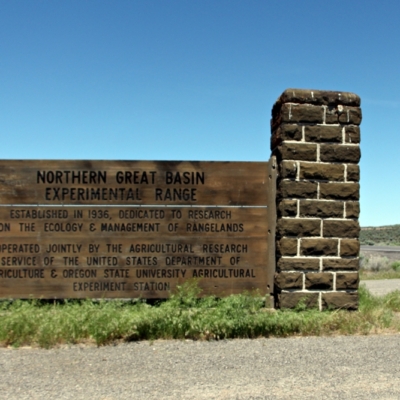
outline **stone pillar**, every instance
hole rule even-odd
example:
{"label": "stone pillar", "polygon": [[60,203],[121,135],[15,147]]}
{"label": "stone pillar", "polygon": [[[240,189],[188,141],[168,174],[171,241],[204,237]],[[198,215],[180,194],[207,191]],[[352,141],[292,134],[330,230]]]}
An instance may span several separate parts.
{"label": "stone pillar", "polygon": [[277,190],[277,207],[275,301],[277,307],[292,308],[302,300],[307,307],[357,309],[358,305],[359,229],[359,195],[360,125],[361,119],[360,98],[352,93],[328,91],[288,89],[279,98],[272,109],[271,132],[271,149],[277,160],[278,167]]}

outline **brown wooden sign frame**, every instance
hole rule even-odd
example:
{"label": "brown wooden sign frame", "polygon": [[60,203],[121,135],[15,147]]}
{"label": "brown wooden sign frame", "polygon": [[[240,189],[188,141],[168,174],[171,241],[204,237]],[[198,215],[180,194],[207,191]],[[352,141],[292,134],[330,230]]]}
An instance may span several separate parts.
{"label": "brown wooden sign frame", "polygon": [[267,162],[190,162],[7,160],[0,161],[0,298],[165,298],[179,284],[190,278],[197,279],[204,294],[223,296],[257,288],[263,295],[273,293],[273,276],[275,271],[276,171],[275,158]]}

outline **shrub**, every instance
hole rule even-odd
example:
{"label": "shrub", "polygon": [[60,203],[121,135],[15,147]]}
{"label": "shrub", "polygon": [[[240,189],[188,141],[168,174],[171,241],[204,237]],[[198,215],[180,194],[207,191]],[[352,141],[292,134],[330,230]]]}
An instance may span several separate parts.
{"label": "shrub", "polygon": [[397,272],[398,271],[400,271],[400,261],[396,261],[392,263],[391,266],[392,269]]}
{"label": "shrub", "polygon": [[370,255],[372,256],[368,256],[360,258],[360,268],[365,270],[367,271],[371,271],[376,272],[389,270],[391,269],[391,265],[387,257],[385,257],[374,255]]}

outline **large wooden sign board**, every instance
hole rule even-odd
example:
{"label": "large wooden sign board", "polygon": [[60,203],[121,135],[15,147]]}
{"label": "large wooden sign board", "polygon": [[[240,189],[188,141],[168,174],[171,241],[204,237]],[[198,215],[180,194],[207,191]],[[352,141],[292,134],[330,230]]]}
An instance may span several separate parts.
{"label": "large wooden sign board", "polygon": [[0,161],[0,298],[166,298],[175,287],[189,279],[196,278],[204,293],[222,296],[258,288],[263,295],[273,291],[275,211],[275,166],[273,158],[268,162],[165,162],[135,161],[58,161],[10,160]]}

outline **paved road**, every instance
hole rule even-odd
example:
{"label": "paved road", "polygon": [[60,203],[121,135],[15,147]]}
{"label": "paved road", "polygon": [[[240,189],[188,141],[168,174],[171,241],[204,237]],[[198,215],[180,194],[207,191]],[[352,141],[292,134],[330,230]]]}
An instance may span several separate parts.
{"label": "paved road", "polygon": [[0,349],[0,398],[13,400],[34,399],[189,399],[390,399],[400,399],[400,335],[383,335],[385,336],[314,337],[281,339],[234,340],[216,342],[164,341],[133,343],[99,348],[76,346],[51,350],[33,349]]}
{"label": "paved road", "polygon": [[388,246],[361,246],[360,251],[361,254],[365,256],[369,256],[371,255],[385,257],[392,261],[400,260],[400,247]]}
{"label": "paved road", "polygon": [[400,253],[400,247],[398,246],[370,246],[362,245],[364,246],[360,246],[361,253],[362,252],[389,252],[394,253],[392,252],[399,253]]}

